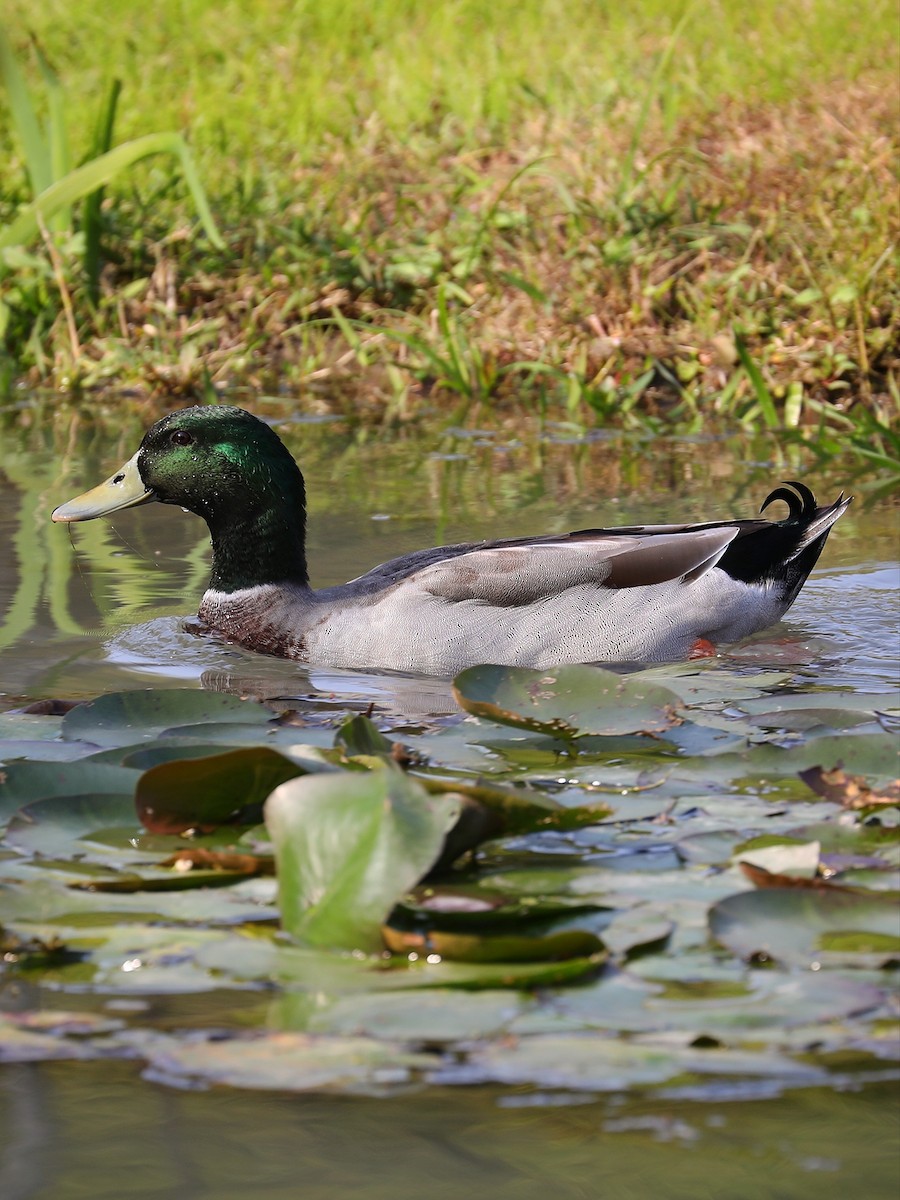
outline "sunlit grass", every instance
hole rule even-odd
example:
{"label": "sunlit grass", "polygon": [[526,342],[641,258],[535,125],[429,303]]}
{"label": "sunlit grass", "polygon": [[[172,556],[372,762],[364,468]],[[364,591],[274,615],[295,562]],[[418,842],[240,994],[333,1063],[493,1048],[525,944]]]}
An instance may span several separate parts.
{"label": "sunlit grass", "polygon": [[[894,149],[898,57],[892,4],[874,0],[863,11],[829,0],[672,4],[639,0],[629,6],[525,0],[364,3],[360,0],[254,4],[164,0],[148,9],[126,0],[110,11],[86,4],[13,0],[6,30],[33,85],[41,75],[26,32],[32,30],[64,86],[75,159],[87,152],[97,100],[114,76],[123,80],[116,136],[131,139],[169,128],[186,133],[229,251],[216,254],[198,229],[185,186],[163,161],[137,167],[131,183],[113,186],[102,212],[105,265],[99,309],[88,305],[75,260],[66,279],[78,324],[77,355],[59,317],[58,279],[33,247],[1,290],[13,314],[7,334],[8,377],[20,370],[69,389],[128,383],[189,398],[232,387],[283,388],[352,412],[398,418],[482,402],[556,411],[575,421],[693,427],[712,417],[803,432],[862,406],[886,427],[896,415],[897,296]],[[11,167],[0,176],[0,220],[27,197],[24,163],[0,125]]]}

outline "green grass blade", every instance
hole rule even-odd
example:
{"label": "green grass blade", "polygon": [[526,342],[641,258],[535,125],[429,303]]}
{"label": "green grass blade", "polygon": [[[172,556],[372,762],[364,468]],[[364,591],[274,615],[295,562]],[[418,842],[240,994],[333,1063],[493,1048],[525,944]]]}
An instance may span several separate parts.
{"label": "green grass blade", "polygon": [[0,78],[5,86],[13,124],[21,146],[34,193],[38,194],[50,186],[53,181],[49,146],[42,131],[23,76],[4,31],[0,27]]}
{"label": "green grass blade", "polygon": [[[96,305],[99,300],[99,283],[102,264],[101,245],[102,222],[101,211],[104,189],[99,188],[87,196],[84,203],[82,221],[85,240],[84,263],[88,294],[92,304]],[[121,80],[113,79],[110,84],[104,104],[100,111],[88,160],[96,159],[111,149],[116,112],[122,85]]]}
{"label": "green grass blade", "polygon": [[764,420],[768,428],[773,429],[779,427],[779,421],[773,399],[758,367],[753,361],[749,354],[743,337],[735,330],[734,337],[736,350],[742,366],[750,382]]}
{"label": "green grass blade", "polygon": [[64,178],[52,184],[23,209],[15,220],[0,231],[0,250],[29,243],[39,234],[39,219],[47,220],[57,212],[74,203],[107,184],[122,172],[144,158],[159,153],[173,154],[178,158],[206,234],[215,247],[221,249],[224,244],[210,212],[188,148],[180,133],[156,133],[127,142],[72,171]]}
{"label": "green grass blade", "polygon": [[[34,49],[44,83],[48,112],[48,141],[50,161],[51,182],[56,182],[68,174],[72,166],[68,136],[65,119],[65,95],[59,79],[37,42],[33,39]],[[50,223],[50,227],[57,232],[71,230],[72,224],[71,208],[65,206],[56,213]]]}

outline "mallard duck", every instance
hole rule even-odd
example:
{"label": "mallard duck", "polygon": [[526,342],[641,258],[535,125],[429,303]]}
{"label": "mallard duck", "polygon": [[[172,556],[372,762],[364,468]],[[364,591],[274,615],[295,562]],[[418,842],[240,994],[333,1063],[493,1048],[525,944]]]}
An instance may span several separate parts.
{"label": "mallard duck", "polygon": [[449,676],[472,664],[489,663],[544,668],[564,663],[679,660],[759,631],[779,620],[793,602],[817,560],[832,526],[851,502],[842,495],[830,507],[819,507],[807,486],[794,482],[771,491],[760,511],[776,500],[786,501],[790,514],[780,523],[759,518],[686,525],[634,526],[423,549],[391,560],[346,584],[315,590],[310,586],[305,551],[305,486],[300,470],[275,432],[252,414],[231,406],[198,406],[175,412],[154,424],[133,457],[104,483],[54,510],[53,522],[83,521],[153,500],[181,506],[206,520],[212,539],[211,579],[198,613],[203,625],[252,650],[325,666],[387,669]]}

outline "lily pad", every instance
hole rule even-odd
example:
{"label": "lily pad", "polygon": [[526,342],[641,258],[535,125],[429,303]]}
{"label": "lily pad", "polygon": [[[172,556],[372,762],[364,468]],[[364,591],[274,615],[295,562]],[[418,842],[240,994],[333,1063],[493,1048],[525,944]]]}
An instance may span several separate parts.
{"label": "lily pad", "polygon": [[599,962],[603,955],[603,943],[593,934],[585,931],[573,930],[536,936],[513,932],[496,935],[483,935],[435,930],[424,932],[401,930],[386,926],[382,931],[385,944],[394,953],[416,952],[423,956],[434,955],[453,961],[477,963],[503,963],[555,961],[596,956]]}
{"label": "lily pad", "polygon": [[397,769],[387,767],[362,774],[345,773],[297,778],[278,787],[265,804],[265,821],[275,847],[283,925],[296,937],[314,944],[373,951],[381,948],[380,928],[395,902],[423,877],[441,854],[445,836],[459,818],[461,804],[453,796],[431,796]]}
{"label": "lily pad", "polygon": [[[36,854],[55,859],[75,858],[80,860],[117,859],[135,858],[127,839],[140,832],[131,794],[97,793],[84,795],[50,797],[25,806],[14,815],[5,834],[5,842],[23,853]],[[92,835],[112,829],[122,830],[121,847],[113,848],[101,841],[92,841]]]}
{"label": "lily pad", "polygon": [[272,1033],[261,1035],[206,1038],[183,1038],[160,1036],[150,1040],[144,1049],[150,1060],[145,1075],[152,1080],[179,1084],[227,1084],[233,1087],[300,1092],[328,1092],[378,1094],[408,1085],[414,1074],[432,1067],[435,1057],[372,1038],[319,1037],[300,1033]]}
{"label": "lily pad", "polygon": [[709,928],[715,939],[746,960],[766,961],[771,959],[789,965],[819,968],[839,963],[843,965],[872,966],[900,956],[900,930],[895,899],[874,893],[863,895],[836,891],[776,888],[745,892],[722,899],[709,912]]}
{"label": "lily pad", "polygon": [[477,666],[464,671],[454,679],[453,694],[460,706],[478,717],[555,737],[572,738],[585,734],[610,735],[659,732],[675,724],[680,700],[674,692],[643,679],[640,673],[628,677],[590,666],[572,666],[545,671],[495,666]]}
{"label": "lily pad", "polygon": [[74,708],[63,717],[61,729],[63,739],[85,741],[100,746],[116,746],[151,740],[168,728],[179,725],[229,722],[250,723],[265,726],[272,718],[272,713],[261,704],[222,693],[183,689],[153,689],[110,693]]}
{"label": "lily pad", "polygon": [[659,1084],[685,1074],[776,1077],[786,1082],[820,1084],[828,1078],[821,1068],[776,1054],[716,1048],[700,1049],[675,1042],[646,1040],[642,1041],[573,1034],[530,1036],[511,1043],[502,1041],[475,1050],[462,1065],[444,1067],[436,1073],[437,1081],[447,1084],[472,1084],[495,1083],[598,1092],[621,1091],[637,1085]]}
{"label": "lily pad", "polygon": [[261,817],[263,802],[277,786],[304,773],[300,766],[272,749],[263,746],[236,750],[217,755],[164,762],[145,771],[136,784],[135,800],[139,818],[148,831],[160,833],[181,833],[189,828],[205,832],[224,824],[257,824]]}
{"label": "lily pad", "polygon": [[308,1021],[308,1031],[346,1036],[369,1036],[409,1043],[446,1044],[458,1041],[502,1035],[514,1018],[527,1009],[532,1002],[522,994],[505,990],[488,990],[468,993],[457,990],[435,989],[413,994],[398,992],[370,995],[362,994],[340,997],[325,1007],[315,1009]]}
{"label": "lily pad", "polygon": [[602,956],[546,962],[482,963],[453,962],[412,952],[405,957],[339,952],[312,947],[277,944],[256,938],[234,936],[203,948],[197,955],[199,964],[235,981],[273,980],[286,987],[321,995],[338,995],[365,992],[405,991],[411,989],[453,988],[468,991],[502,988],[523,990],[563,985],[594,974],[602,963]]}
{"label": "lily pad", "polygon": [[117,766],[82,761],[66,763],[26,762],[11,763],[0,769],[0,820],[5,820],[22,806],[38,800],[65,795],[133,792],[140,772]]}

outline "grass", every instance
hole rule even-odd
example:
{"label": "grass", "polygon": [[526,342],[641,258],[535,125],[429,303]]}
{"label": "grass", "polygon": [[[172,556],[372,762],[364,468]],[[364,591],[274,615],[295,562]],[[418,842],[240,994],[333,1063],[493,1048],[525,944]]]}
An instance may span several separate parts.
{"label": "grass", "polygon": [[[554,412],[574,421],[688,429],[719,419],[820,439],[851,430],[873,438],[872,452],[893,461],[894,447],[881,433],[898,416],[895,124],[898,70],[893,5],[875,0],[859,12],[833,0],[693,3],[678,11],[662,0],[638,0],[629,6],[525,0],[364,3],[360,0],[212,4],[207,0],[163,0],[151,9],[124,1],[111,13],[78,0],[12,1],[6,31],[34,90],[43,76],[29,33],[62,81],[74,163],[88,154],[99,94],[121,77],[117,141],[174,129],[185,133],[227,248],[220,252],[202,234],[184,184],[164,161],[141,164],[109,187],[101,210],[103,259],[99,303],[92,303],[77,244],[49,237],[5,251],[0,297],[10,311],[5,333],[5,378],[80,392],[121,387],[188,398],[241,388],[296,393],[307,406],[342,410],[359,419],[399,419],[497,406]],[[29,195],[21,152],[6,126],[0,129],[0,221],[9,223]]]}

